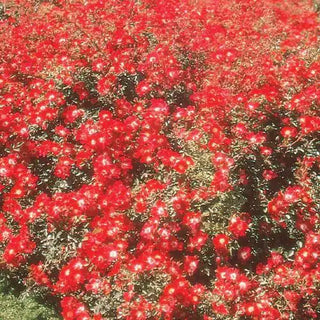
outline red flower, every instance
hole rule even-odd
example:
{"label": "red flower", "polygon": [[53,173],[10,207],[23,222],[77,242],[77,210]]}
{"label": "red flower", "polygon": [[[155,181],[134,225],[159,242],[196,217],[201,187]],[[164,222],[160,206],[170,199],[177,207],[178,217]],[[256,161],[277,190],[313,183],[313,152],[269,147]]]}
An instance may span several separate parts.
{"label": "red flower", "polygon": [[30,275],[34,280],[36,283],[40,285],[51,286],[51,282],[48,276],[44,271],[44,267],[42,262],[41,262],[36,265],[31,265],[30,268]]}
{"label": "red flower", "polygon": [[284,127],[283,129],[282,127],[280,134],[281,132],[281,135],[285,138],[293,138],[297,136],[298,132],[296,128],[294,127]]}
{"label": "red flower", "polygon": [[75,298],[73,297],[64,297],[61,301],[62,312],[62,316],[63,316],[65,320],[90,320],[90,315],[85,306],[85,305]]}
{"label": "red flower", "polygon": [[74,258],[66,265],[61,269],[58,282],[54,286],[56,291],[60,293],[65,293],[75,291],[80,288],[81,285],[85,282],[87,275],[87,269],[85,261],[78,258]]}
{"label": "red flower", "polygon": [[185,257],[184,266],[184,271],[190,275],[194,273],[197,268],[199,263],[199,259],[195,256],[187,256]]}
{"label": "red flower", "polygon": [[99,80],[97,86],[97,90],[99,94],[103,96],[109,94],[112,88],[115,83],[116,77],[113,75],[109,75],[106,77],[104,77]]}
{"label": "red flower", "polygon": [[228,236],[224,234],[217,234],[213,239],[213,245],[215,249],[219,252],[227,250],[227,245],[228,247],[229,241],[230,241]]}
{"label": "red flower", "polygon": [[238,259],[239,259],[241,263],[245,264],[250,260],[252,255],[252,251],[250,247],[243,247],[238,250]]}
{"label": "red flower", "polygon": [[236,238],[243,237],[245,236],[249,226],[248,222],[244,220],[239,217],[235,216],[234,216],[230,219],[228,229]]}

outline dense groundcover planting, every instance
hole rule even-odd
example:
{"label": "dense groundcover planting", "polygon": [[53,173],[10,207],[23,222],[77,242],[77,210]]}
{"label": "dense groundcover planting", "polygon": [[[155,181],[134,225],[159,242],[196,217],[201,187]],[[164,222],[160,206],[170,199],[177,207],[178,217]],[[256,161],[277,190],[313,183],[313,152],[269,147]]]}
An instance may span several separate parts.
{"label": "dense groundcover planting", "polygon": [[[319,3],[307,0],[221,0],[217,1],[169,0],[8,0],[0,2],[0,277],[8,289],[1,297],[18,297],[20,309],[14,319],[110,320],[114,319],[139,320],[289,319],[293,320],[320,319],[320,138],[320,96]],[[21,316],[24,296],[35,304],[32,315]],[[1,319],[8,320],[14,306],[1,302]]]}

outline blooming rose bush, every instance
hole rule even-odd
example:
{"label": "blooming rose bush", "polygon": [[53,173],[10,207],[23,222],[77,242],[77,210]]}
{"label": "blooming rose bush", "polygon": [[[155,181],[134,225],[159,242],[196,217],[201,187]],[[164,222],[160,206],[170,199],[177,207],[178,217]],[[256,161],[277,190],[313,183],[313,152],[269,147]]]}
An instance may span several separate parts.
{"label": "blooming rose bush", "polygon": [[0,4],[0,240],[1,273],[14,283],[20,283],[25,291],[50,300],[65,320],[238,319],[317,319],[320,314],[320,218],[319,143],[320,120],[319,6],[313,1],[250,1],[94,0],[9,0]]}

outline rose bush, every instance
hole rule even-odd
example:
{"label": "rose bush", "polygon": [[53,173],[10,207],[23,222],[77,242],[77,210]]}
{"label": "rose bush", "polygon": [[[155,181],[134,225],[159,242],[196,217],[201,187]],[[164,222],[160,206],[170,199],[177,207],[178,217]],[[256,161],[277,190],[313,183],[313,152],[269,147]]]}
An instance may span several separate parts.
{"label": "rose bush", "polygon": [[58,309],[65,320],[137,319],[316,319],[320,313],[320,255],[319,202],[320,124],[319,7],[312,1],[246,1],[98,0],[9,0],[0,4],[0,237],[1,271],[9,279],[23,283],[24,289],[58,304]]}

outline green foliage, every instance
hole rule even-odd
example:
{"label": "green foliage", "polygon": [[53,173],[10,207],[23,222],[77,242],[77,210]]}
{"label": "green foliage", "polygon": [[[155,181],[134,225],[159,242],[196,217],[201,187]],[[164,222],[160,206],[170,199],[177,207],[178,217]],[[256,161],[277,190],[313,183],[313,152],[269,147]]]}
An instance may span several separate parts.
{"label": "green foliage", "polygon": [[61,319],[54,310],[45,304],[40,302],[38,297],[28,292],[22,292],[16,293],[19,291],[12,287],[12,283],[3,275],[0,275],[0,319],[3,320],[57,320]]}

